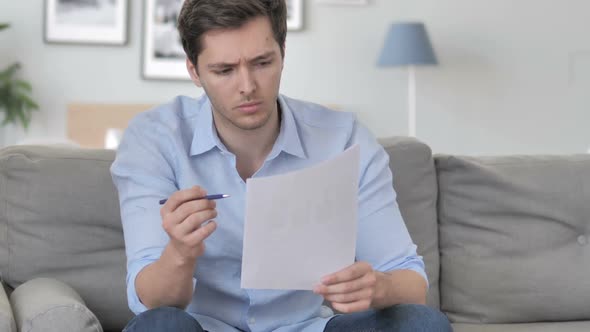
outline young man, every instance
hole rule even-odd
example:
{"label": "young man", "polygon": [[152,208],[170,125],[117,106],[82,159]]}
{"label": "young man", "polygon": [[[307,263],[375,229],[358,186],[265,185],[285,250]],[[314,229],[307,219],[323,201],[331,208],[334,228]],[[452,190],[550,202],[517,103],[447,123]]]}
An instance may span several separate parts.
{"label": "young man", "polygon": [[[284,0],[185,0],[179,19],[179,29],[187,58],[187,69],[194,83],[206,92],[199,100],[184,97],[136,117],[127,129],[111,170],[119,195],[128,261],[127,294],[130,308],[137,314],[124,331],[284,331],[450,331],[448,320],[439,312],[424,306],[427,284],[423,262],[409,236],[396,204],[387,154],[370,134],[351,114],[330,111],[320,106],[278,95],[285,51],[286,5]],[[246,179],[273,175],[307,167],[338,154],[353,144],[359,144],[361,152],[358,234],[356,264],[322,278],[313,291],[240,289],[240,284]],[[229,194],[231,198],[218,201],[201,199],[207,192]],[[344,315],[335,316],[329,308],[322,306],[324,299]],[[161,198],[169,198],[162,207],[157,203]]]}

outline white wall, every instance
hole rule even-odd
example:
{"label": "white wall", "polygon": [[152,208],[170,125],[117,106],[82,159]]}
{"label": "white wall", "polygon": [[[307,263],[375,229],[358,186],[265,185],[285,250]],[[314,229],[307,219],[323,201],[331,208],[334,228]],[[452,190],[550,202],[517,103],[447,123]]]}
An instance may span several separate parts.
{"label": "white wall", "polygon": [[[418,69],[418,114],[417,135],[437,152],[471,154],[542,153],[586,152],[590,145],[590,36],[590,1],[584,0],[370,0],[369,6],[329,6],[306,0],[305,30],[288,34],[286,66],[283,78],[282,93],[322,103],[340,105],[342,109],[357,112],[361,120],[378,136],[406,135],[406,75],[405,70],[377,68],[375,63],[389,24],[398,20],[420,20],[426,22],[441,66]],[[139,103],[160,103],[180,94],[198,96],[201,92],[189,82],[149,81],[141,79],[140,68],[143,6],[141,1],[132,1],[130,20],[130,41],[126,47],[106,47],[45,44],[43,40],[43,13],[41,1],[4,1],[0,1],[0,22],[11,22],[13,27],[0,33],[0,68],[18,59],[24,65],[23,76],[34,84],[34,96],[41,106],[41,112],[36,114],[32,128],[28,134],[18,133],[9,139],[44,136],[65,137],[65,105],[74,102]]]}

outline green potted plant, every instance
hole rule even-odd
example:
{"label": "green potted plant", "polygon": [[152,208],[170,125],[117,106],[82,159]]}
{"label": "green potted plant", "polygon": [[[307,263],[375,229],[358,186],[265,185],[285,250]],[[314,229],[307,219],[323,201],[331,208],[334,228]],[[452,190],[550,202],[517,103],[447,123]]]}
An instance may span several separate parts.
{"label": "green potted plant", "polygon": [[[37,104],[32,99],[30,95],[32,90],[31,84],[17,77],[17,73],[20,68],[20,63],[15,63],[0,71],[0,122],[0,128],[8,124],[21,125],[25,130],[29,126],[32,116],[32,112],[39,108]],[[0,23],[0,31],[9,27],[10,24]]]}

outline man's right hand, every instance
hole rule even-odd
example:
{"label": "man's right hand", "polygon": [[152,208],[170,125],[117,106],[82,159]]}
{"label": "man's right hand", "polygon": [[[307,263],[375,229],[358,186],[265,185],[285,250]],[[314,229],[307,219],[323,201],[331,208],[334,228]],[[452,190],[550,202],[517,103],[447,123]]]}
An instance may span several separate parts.
{"label": "man's right hand", "polygon": [[170,245],[176,255],[183,264],[189,263],[194,264],[197,258],[203,254],[205,249],[204,240],[214,232],[216,228],[216,224],[213,220],[205,225],[203,223],[217,217],[216,202],[204,199],[194,200],[206,195],[206,191],[198,186],[187,189],[178,191],[173,194],[162,207],[160,213],[163,221],[162,226],[170,238]]}

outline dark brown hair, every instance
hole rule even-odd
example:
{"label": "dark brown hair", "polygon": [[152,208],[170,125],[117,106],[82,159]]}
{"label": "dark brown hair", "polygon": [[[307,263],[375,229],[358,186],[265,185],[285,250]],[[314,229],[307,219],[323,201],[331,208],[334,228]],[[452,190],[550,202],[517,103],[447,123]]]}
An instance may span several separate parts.
{"label": "dark brown hair", "polygon": [[202,52],[202,36],[208,31],[216,29],[228,29],[239,28],[252,19],[257,17],[264,16],[269,17],[274,37],[280,48],[283,57],[286,35],[286,24],[287,12],[285,0],[185,0],[179,15],[178,24],[178,28],[183,47],[187,56],[196,68],[198,55]]}

